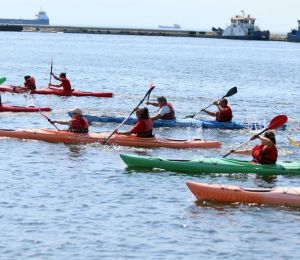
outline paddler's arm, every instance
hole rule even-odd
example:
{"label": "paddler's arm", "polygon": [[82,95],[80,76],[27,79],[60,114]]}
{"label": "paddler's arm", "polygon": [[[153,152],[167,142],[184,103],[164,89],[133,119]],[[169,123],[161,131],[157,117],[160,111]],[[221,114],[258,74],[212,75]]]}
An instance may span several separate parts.
{"label": "paddler's arm", "polygon": [[247,149],[245,150],[231,150],[231,153],[235,154],[246,155],[252,155],[252,149]]}
{"label": "paddler's arm", "polygon": [[154,115],[156,116],[151,117],[152,121],[156,120],[161,119],[162,116],[158,113],[159,114]]}
{"label": "paddler's arm", "polygon": [[157,107],[159,107],[159,104],[156,102],[146,102],[146,105],[151,105]]}
{"label": "paddler's arm", "polygon": [[211,116],[216,116],[216,113],[212,112],[209,111],[205,109],[202,109],[200,110],[206,113]]}
{"label": "paddler's arm", "polygon": [[55,73],[51,73],[51,74],[54,78],[55,79],[59,81],[62,81],[60,78],[55,75],[53,74]]}
{"label": "paddler's arm", "polygon": [[127,135],[127,136],[131,135],[131,132],[129,131],[123,132],[119,132],[117,131],[114,133],[122,135]]}
{"label": "paddler's arm", "polygon": [[72,123],[69,121],[65,121],[55,120],[51,120],[50,123],[55,124],[55,123],[65,125],[69,125]]}
{"label": "paddler's arm", "polygon": [[265,145],[269,148],[271,148],[275,145],[274,144],[271,140],[266,137],[262,136],[254,136],[257,138],[261,140],[261,144],[264,145]]}
{"label": "paddler's arm", "polygon": [[58,88],[62,86],[60,84],[56,85],[57,84],[50,84],[49,82],[48,86],[51,87],[57,87]]}

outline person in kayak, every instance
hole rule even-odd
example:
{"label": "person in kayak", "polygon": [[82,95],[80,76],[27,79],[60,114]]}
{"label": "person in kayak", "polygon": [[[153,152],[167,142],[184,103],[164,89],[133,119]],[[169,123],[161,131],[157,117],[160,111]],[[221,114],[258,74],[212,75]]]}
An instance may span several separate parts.
{"label": "person in kayak", "polygon": [[33,90],[36,90],[36,86],[34,77],[29,75],[28,75],[24,76],[24,78],[25,82],[24,82],[23,86],[14,86],[13,89],[14,92],[21,93]]}
{"label": "person in kayak", "polygon": [[147,105],[151,105],[157,107],[159,107],[159,109],[158,113],[154,116],[151,117],[152,120],[162,119],[165,120],[172,120],[176,119],[175,116],[175,111],[171,103],[166,101],[168,100],[163,96],[161,96],[157,98],[157,102],[146,102]]}
{"label": "person in kayak", "polygon": [[66,73],[62,72],[63,73],[60,73],[59,77],[55,75],[52,72],[51,74],[56,80],[61,81],[61,84],[56,85],[54,84],[50,84],[49,82],[49,88],[50,86],[59,88],[62,87],[64,91],[72,91],[72,89],[71,84],[69,80],[66,76]]}
{"label": "person in kayak", "polygon": [[276,140],[274,132],[270,131],[266,131],[268,132],[265,132],[264,136],[258,136],[256,135],[252,136],[251,140],[257,139],[257,138],[261,140],[261,144],[256,145],[251,149],[241,150],[237,150],[239,151],[232,150],[232,154],[233,153],[244,155],[252,155],[253,159],[252,161],[256,163],[263,164],[275,164],[277,160],[278,154],[277,148],[276,145]]}
{"label": "person in kayak", "polygon": [[149,116],[149,112],[147,108],[143,108],[139,109],[140,108],[136,109],[136,116],[138,120],[136,124],[128,131],[124,132],[115,132],[118,134],[126,135],[130,135],[134,134],[139,137],[146,137],[148,138],[153,137],[153,132],[152,134],[153,128],[153,122],[151,118]]}
{"label": "person in kayak", "polygon": [[217,112],[211,112],[204,109],[200,110],[211,116],[214,116],[218,122],[229,122],[232,120],[232,116],[233,117],[231,108],[228,105],[228,101],[225,97],[218,102],[216,100],[213,104],[217,106],[218,110]]}
{"label": "person in kayak", "polygon": [[24,76],[24,80],[25,80],[24,84],[24,88],[26,88],[28,90],[36,90],[36,86],[34,77],[29,75],[25,75],[27,76]]}
{"label": "person in kayak", "polygon": [[71,120],[67,121],[51,120],[50,121],[51,124],[55,124],[56,123],[65,125],[69,125],[69,129],[68,130],[69,132],[78,133],[88,133],[89,127],[89,125],[87,119],[82,116],[82,111],[80,108],[76,108],[70,111],[71,113],[72,111],[72,116]]}

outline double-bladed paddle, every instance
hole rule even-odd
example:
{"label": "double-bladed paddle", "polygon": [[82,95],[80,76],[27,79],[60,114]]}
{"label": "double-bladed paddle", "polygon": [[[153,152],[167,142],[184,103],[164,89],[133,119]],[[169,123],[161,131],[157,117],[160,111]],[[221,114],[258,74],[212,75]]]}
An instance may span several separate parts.
{"label": "double-bladed paddle", "polygon": [[[6,80],[6,78],[4,77],[2,78],[0,78],[0,84],[4,83]],[[0,105],[2,105],[1,94],[0,95]]]}
{"label": "double-bladed paddle", "polygon": [[1,79],[0,77],[0,84],[2,84],[6,81],[6,77],[2,77]]}
{"label": "double-bladed paddle", "polygon": [[59,132],[61,130],[57,127],[53,121],[50,121],[52,120],[43,113],[42,112],[40,108],[38,106],[39,112],[39,113],[47,119],[49,123],[53,125]]}
{"label": "double-bladed paddle", "polygon": [[[258,136],[267,131],[271,129],[275,129],[281,126],[287,122],[288,118],[286,115],[278,115],[272,119],[267,127],[257,134],[254,136]],[[230,151],[222,157],[224,158],[226,157],[236,150],[250,142],[250,141],[254,139],[251,138],[246,142],[240,145],[233,150]]]}
{"label": "double-bladed paddle", "polygon": [[[149,102],[150,97],[151,93],[152,92],[150,92],[147,98],[146,104],[148,102]],[[150,89],[154,88],[154,84],[152,81],[150,84]],[[147,104],[146,105],[147,107]]]}
{"label": "double-bladed paddle", "polygon": [[116,132],[130,117],[136,110],[144,101],[147,97],[149,97],[152,91],[155,87],[152,83],[150,86],[150,88],[147,92],[143,98],[139,103],[132,111],[128,116],[128,117],[123,120],[124,121],[119,124],[119,125],[107,138],[102,141],[102,144],[106,144],[107,142]]}
{"label": "double-bladed paddle", "polygon": [[52,85],[51,84],[52,75],[53,71],[53,60],[51,57],[51,62],[50,73],[49,82],[48,86]]}
{"label": "double-bladed paddle", "polygon": [[[38,108],[38,112],[45,118],[46,118],[48,122],[54,126],[59,132],[60,130],[55,124],[55,122],[54,124],[52,120],[51,122],[51,119],[44,114],[40,108],[41,107],[37,107],[34,103],[33,99],[28,98],[30,99],[33,104],[33,108],[34,107]],[[31,90],[29,90],[28,95],[29,98],[31,96]]]}
{"label": "double-bladed paddle", "polygon": [[288,136],[287,138],[292,145],[296,147],[300,148],[300,142],[299,142]]}
{"label": "double-bladed paddle", "polygon": [[[218,102],[224,98],[232,96],[237,93],[237,87],[234,87],[230,89],[225,96],[224,96],[217,101]],[[201,112],[202,111],[198,112],[194,114],[186,116],[186,118],[194,118],[197,114]],[[214,104],[215,103],[211,103],[210,105],[202,109],[203,110],[207,109],[208,108]]]}

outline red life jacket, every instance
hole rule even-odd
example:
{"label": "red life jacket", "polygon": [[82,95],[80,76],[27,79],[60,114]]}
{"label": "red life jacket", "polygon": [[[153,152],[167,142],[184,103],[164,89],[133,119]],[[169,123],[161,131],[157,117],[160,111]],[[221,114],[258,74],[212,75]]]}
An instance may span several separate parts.
{"label": "red life jacket", "polygon": [[62,86],[64,91],[72,91],[71,85],[70,81],[66,78],[60,80],[62,80],[61,86]]}
{"label": "red life jacket", "polygon": [[232,120],[232,116],[233,117],[231,108],[228,106],[226,106],[223,111],[220,111],[216,112],[216,121],[221,122],[230,122]]}
{"label": "red life jacket", "polygon": [[274,145],[270,148],[269,148],[265,145],[257,145],[253,147],[252,151],[252,155],[255,161],[256,161],[261,164],[275,164],[277,160],[278,154],[276,145]]}
{"label": "red life jacket", "polygon": [[28,90],[35,90],[36,88],[35,80],[34,77],[29,77],[31,78],[26,79],[24,85]]}
{"label": "red life jacket", "polygon": [[170,109],[170,112],[165,114],[161,117],[161,119],[166,120],[171,120],[175,119],[175,112],[173,107],[171,103],[169,103],[171,102],[167,103],[167,105]]}
{"label": "red life jacket", "polygon": [[152,119],[148,118],[148,119],[139,120],[133,127],[130,131],[132,134],[136,134],[139,137],[153,137],[153,132],[152,134],[153,128],[153,123]]}
{"label": "red life jacket", "polygon": [[70,132],[79,133],[88,133],[89,124],[88,123],[87,119],[86,119],[83,117],[76,117],[71,119],[71,124],[69,130]]}

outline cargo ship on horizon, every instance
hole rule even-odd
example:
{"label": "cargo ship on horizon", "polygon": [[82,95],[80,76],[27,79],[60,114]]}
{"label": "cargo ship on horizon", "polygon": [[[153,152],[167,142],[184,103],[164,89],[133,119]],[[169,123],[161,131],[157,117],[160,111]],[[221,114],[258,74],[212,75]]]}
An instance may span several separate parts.
{"label": "cargo ship on horizon", "polygon": [[161,25],[158,26],[159,29],[181,29],[181,26],[178,24],[173,24],[173,26],[169,26]]}
{"label": "cargo ship on horizon", "polygon": [[39,11],[37,15],[36,13],[36,19],[16,19],[4,18],[0,18],[0,25],[49,25],[49,19],[45,11]]}

